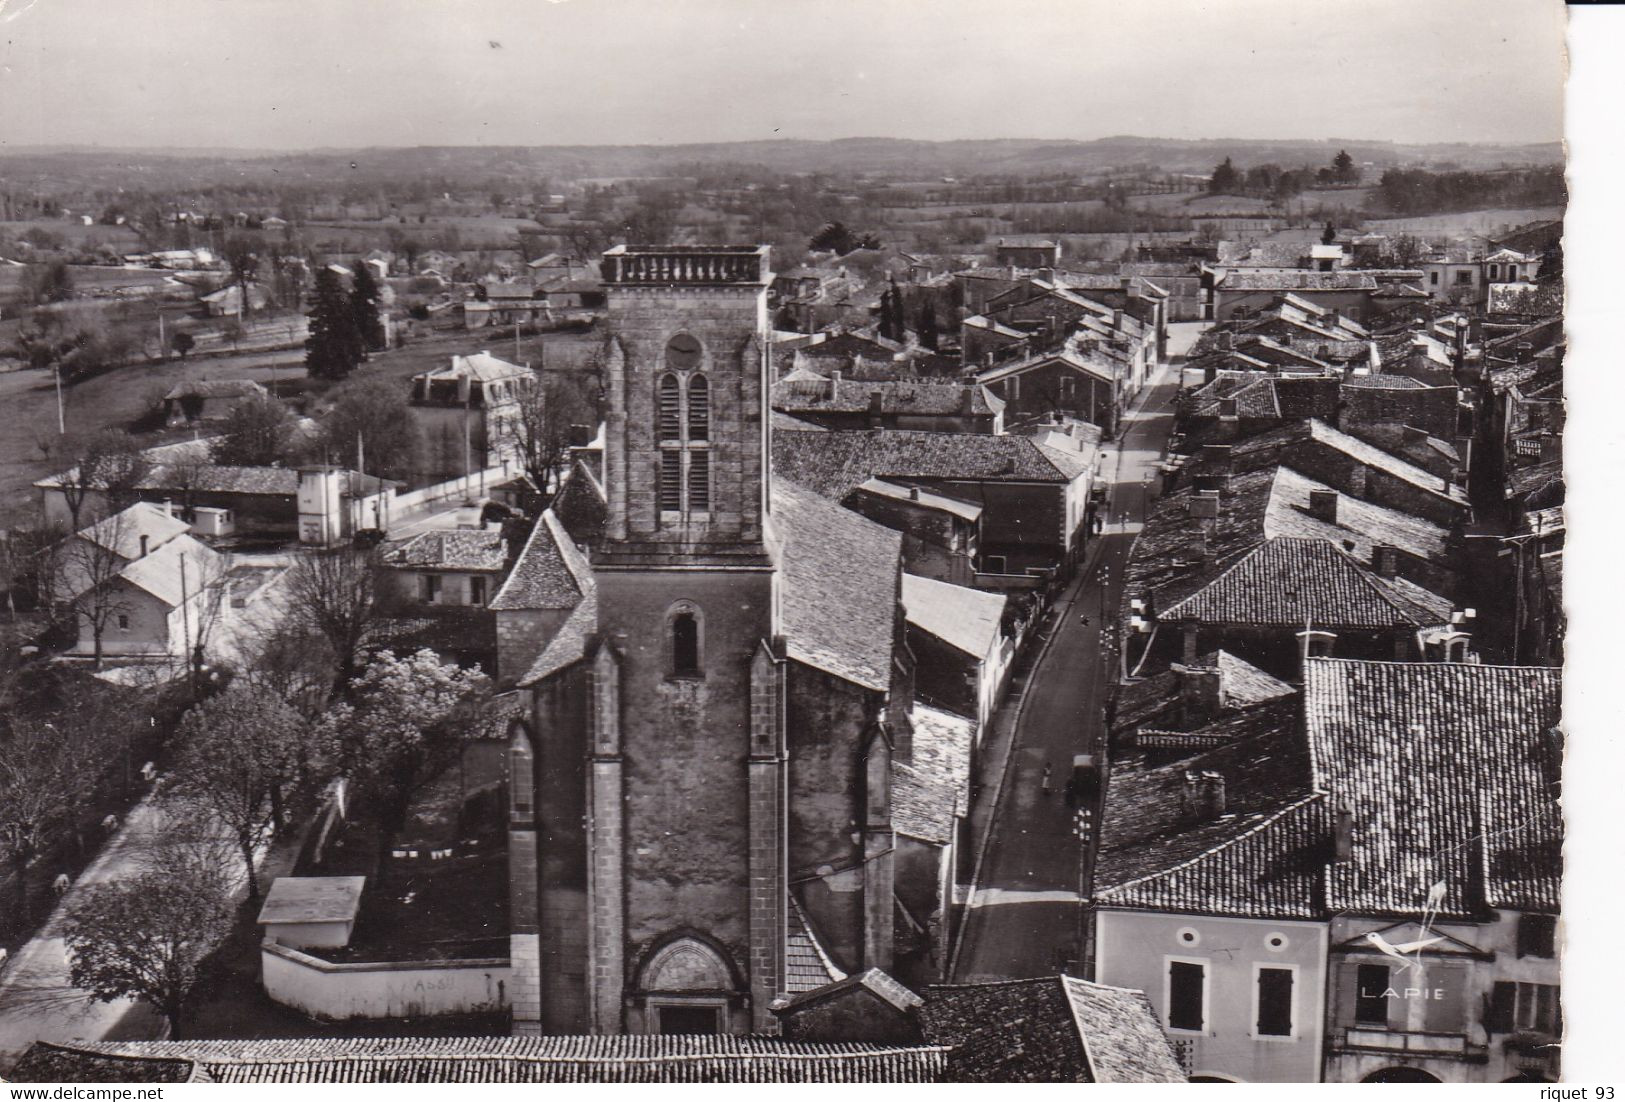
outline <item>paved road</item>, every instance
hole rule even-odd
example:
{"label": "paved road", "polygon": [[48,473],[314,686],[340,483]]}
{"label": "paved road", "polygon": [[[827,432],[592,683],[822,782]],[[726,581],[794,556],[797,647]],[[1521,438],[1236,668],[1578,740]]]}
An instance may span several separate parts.
{"label": "paved road", "polygon": [[[1115,677],[1102,646],[1102,624],[1110,625],[1121,600],[1124,567],[1145,513],[1148,480],[1162,456],[1172,422],[1171,401],[1178,384],[1177,365],[1162,370],[1126,421],[1122,450],[1109,452],[1104,474],[1112,479],[1111,508],[1105,528],[1066,594],[1053,633],[1027,687],[1027,701],[1019,712],[1004,784],[983,790],[997,800],[975,890],[970,896],[953,973],[953,982],[977,982],[1052,974],[1079,955],[1080,851],[1074,828],[1075,811],[1062,792],[1074,753],[1100,752],[1105,706]],[[1170,357],[1184,356],[1200,327],[1181,324],[1170,335]],[[1046,763],[1050,774],[1050,792],[1043,786]]]}
{"label": "paved road", "polygon": [[[36,1040],[66,1044],[108,1038],[138,1004],[126,998],[103,1003],[71,985],[66,951],[61,932],[66,910],[89,885],[116,882],[143,872],[154,849],[167,846],[222,845],[187,828],[179,828],[158,800],[150,795],[130,811],[113,838],[69,890],[43,928],[0,971],[0,1069],[6,1068]],[[246,883],[238,881],[239,896],[246,891]],[[228,860],[237,858],[227,845]]]}

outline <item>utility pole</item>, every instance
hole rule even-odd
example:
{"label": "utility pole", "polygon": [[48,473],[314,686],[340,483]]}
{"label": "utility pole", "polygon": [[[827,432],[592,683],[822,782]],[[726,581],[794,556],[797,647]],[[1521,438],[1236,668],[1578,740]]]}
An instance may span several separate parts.
{"label": "utility pole", "polygon": [[59,428],[59,435],[65,435],[65,418],[60,367],[60,362],[54,362],[53,367],[53,373],[55,386]]}

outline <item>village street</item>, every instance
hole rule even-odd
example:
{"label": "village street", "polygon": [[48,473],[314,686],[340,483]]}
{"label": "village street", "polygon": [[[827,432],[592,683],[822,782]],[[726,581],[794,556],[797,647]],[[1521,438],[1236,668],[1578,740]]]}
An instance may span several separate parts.
{"label": "village street", "polygon": [[[1169,362],[1154,376],[1125,418],[1120,448],[1112,446],[1101,471],[1110,488],[1110,508],[1102,534],[1093,540],[1084,564],[1050,617],[1047,638],[1025,683],[1014,685],[1003,719],[1015,727],[1002,777],[990,770],[980,797],[993,803],[982,810],[992,824],[977,840],[983,848],[953,955],[952,983],[971,983],[1054,974],[1080,955],[1080,881],[1086,880],[1076,829],[1079,807],[1066,800],[1065,788],[1075,754],[1103,755],[1105,711],[1116,676],[1115,653],[1106,651],[1122,596],[1124,569],[1147,508],[1151,482],[1164,455],[1172,423],[1172,401],[1179,385],[1179,365],[1203,327],[1195,322],[1170,326]],[[995,755],[1000,732],[995,722]]]}

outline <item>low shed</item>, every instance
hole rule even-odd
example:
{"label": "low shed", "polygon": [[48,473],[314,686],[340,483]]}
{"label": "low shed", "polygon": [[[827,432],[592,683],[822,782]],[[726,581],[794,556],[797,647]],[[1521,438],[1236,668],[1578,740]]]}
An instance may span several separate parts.
{"label": "low shed", "polygon": [[283,877],[276,880],[267,894],[258,919],[266,939],[294,948],[334,948],[346,946],[352,934],[366,878],[362,876],[338,876],[334,877]]}

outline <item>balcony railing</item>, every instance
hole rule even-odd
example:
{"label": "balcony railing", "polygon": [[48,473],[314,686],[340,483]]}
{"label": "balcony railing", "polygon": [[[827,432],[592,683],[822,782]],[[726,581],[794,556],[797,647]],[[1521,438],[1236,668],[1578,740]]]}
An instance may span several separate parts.
{"label": "balcony railing", "polygon": [[602,278],[606,285],[765,285],[769,279],[767,246],[629,246],[616,246],[603,255]]}
{"label": "balcony railing", "polygon": [[1333,1045],[1340,1050],[1400,1052],[1408,1054],[1455,1058],[1465,1060],[1483,1060],[1487,1054],[1485,1047],[1471,1042],[1465,1034],[1456,1033],[1409,1031],[1350,1027],[1342,1031],[1340,1042]]}

